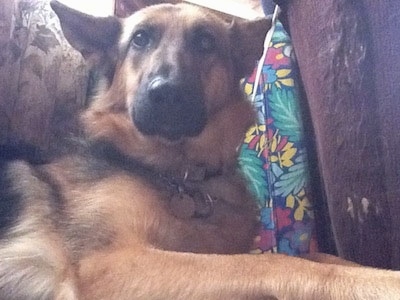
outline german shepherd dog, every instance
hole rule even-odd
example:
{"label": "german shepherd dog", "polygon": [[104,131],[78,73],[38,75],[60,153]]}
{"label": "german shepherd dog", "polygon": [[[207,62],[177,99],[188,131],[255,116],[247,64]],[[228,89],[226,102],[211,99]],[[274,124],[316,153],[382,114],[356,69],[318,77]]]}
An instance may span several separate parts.
{"label": "german shepherd dog", "polygon": [[400,299],[400,273],[357,266],[321,254],[314,257],[315,261],[275,254],[255,255],[248,254],[255,228],[257,209],[236,169],[237,149],[254,115],[240,88],[239,80],[250,72],[262,51],[263,38],[271,23],[268,19],[228,22],[204,9],[186,4],[163,4],[146,7],[124,20],[112,17],[96,18],[75,11],[54,1],[52,7],[60,19],[66,39],[91,62],[103,67],[105,76],[104,84],[87,110],[82,113],[81,122],[86,137],[80,149],[37,165],[18,159],[1,161],[0,299],[90,299],[387,299]]}

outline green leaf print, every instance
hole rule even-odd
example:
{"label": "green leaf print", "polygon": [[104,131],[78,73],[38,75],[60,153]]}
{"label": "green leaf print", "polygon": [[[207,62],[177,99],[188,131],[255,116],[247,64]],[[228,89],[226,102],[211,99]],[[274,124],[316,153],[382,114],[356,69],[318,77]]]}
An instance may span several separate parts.
{"label": "green leaf print", "polygon": [[306,184],[308,180],[308,175],[307,162],[305,153],[301,153],[295,160],[295,164],[288,169],[288,171],[279,177],[274,186],[274,191],[277,196],[281,196],[285,197],[292,193],[293,194],[297,194]]}
{"label": "green leaf print", "polygon": [[269,197],[269,193],[267,180],[264,168],[263,167],[263,160],[259,157],[257,152],[253,150],[248,148],[246,144],[244,144],[241,149],[241,152],[239,158],[239,167],[247,182],[250,191],[256,199],[260,207],[265,207],[266,201]]}
{"label": "green leaf print", "polygon": [[269,103],[271,110],[271,114],[274,121],[274,125],[279,129],[281,135],[288,136],[289,141],[294,142],[298,142],[302,137],[302,128],[301,117],[299,107],[295,96],[293,91],[289,89],[280,89],[275,86],[273,86],[269,95],[270,102]]}

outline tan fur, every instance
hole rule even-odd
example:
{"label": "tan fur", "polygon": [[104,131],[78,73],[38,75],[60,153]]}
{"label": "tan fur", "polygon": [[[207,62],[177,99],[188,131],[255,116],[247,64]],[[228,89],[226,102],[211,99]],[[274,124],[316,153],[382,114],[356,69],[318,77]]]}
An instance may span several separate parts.
{"label": "tan fur", "polygon": [[[90,17],[72,12],[58,3],[53,5],[72,44],[80,49],[85,48],[85,40],[74,41],[75,30],[64,19],[84,18],[86,25],[95,24],[94,29],[86,28],[85,38],[100,36],[104,38],[104,32],[95,32],[98,24],[111,24],[115,30],[122,23],[119,49],[128,43],[131,34],[143,20],[163,28],[164,38],[154,50],[139,55],[128,49],[124,55],[114,53],[118,59],[109,64],[116,66],[112,82],[102,90],[82,116],[82,124],[89,141],[108,141],[122,153],[127,165],[132,158],[155,169],[154,179],[119,165],[103,164],[90,156],[72,153],[45,165],[33,167],[24,162],[16,161],[8,164],[8,175],[22,196],[24,205],[18,219],[0,243],[0,299],[86,299],[90,300],[107,299],[361,299],[400,299],[400,273],[349,265],[329,256],[319,255],[307,258],[318,262],[276,254],[254,255],[246,254],[250,248],[257,216],[256,207],[240,175],[235,171],[237,151],[246,129],[252,122],[254,114],[250,104],[244,100],[238,81],[251,67],[261,51],[263,36],[268,28],[268,21],[228,24],[204,10],[187,5],[149,7],[118,23],[110,19],[91,22]],[[174,141],[155,135],[149,136],[141,133],[132,121],[131,111],[136,105],[136,95],[141,83],[164,59],[176,64],[184,63],[197,75],[202,88],[208,116],[207,123],[199,135]],[[177,214],[176,209],[171,203],[174,194],[165,183],[156,183],[158,174],[180,174],[186,170],[199,169],[199,165],[214,175],[191,183],[201,195],[212,195],[212,213],[201,218]],[[212,53],[200,61],[183,46],[185,34],[195,24],[205,24],[218,35],[224,58]],[[87,56],[94,55],[98,58],[110,57],[117,47],[113,45],[92,54],[94,43],[90,43]]]}

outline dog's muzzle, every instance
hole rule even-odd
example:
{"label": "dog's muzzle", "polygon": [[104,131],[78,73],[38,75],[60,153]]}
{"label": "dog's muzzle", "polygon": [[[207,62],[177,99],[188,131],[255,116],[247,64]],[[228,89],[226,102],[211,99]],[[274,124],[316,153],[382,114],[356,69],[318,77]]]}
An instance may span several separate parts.
{"label": "dog's muzzle", "polygon": [[205,126],[207,118],[205,106],[203,102],[203,96],[196,84],[180,81],[172,81],[161,76],[157,76],[151,80],[147,86],[141,87],[136,100],[133,105],[132,116],[134,122],[136,126],[143,134],[152,135],[158,135],[171,140],[177,140],[183,137],[195,136],[201,133]]}

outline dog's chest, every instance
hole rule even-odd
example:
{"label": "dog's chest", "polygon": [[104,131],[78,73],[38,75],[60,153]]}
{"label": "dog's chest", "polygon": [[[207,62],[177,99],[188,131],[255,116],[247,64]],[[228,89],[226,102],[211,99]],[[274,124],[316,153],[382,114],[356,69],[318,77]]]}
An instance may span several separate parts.
{"label": "dog's chest", "polygon": [[191,182],[173,189],[163,189],[158,186],[147,193],[151,195],[155,191],[158,195],[155,204],[151,204],[154,214],[149,218],[156,218],[152,221],[142,220],[148,224],[155,224],[148,229],[148,236],[152,244],[159,248],[177,251],[209,253],[242,253],[248,251],[251,245],[255,227],[256,213],[252,200],[248,196],[246,190],[240,185],[235,185],[228,180],[220,178],[212,179],[202,182]]}
{"label": "dog's chest", "polygon": [[74,207],[73,211],[79,214],[72,219],[79,220],[79,224],[70,224],[77,228],[90,227],[91,239],[108,241],[102,247],[107,247],[114,244],[120,244],[133,245],[143,243],[147,243],[156,248],[176,251],[210,253],[241,253],[249,250],[254,232],[256,217],[256,211],[249,199],[245,199],[247,193],[236,185],[230,186],[229,180],[218,179],[197,187],[192,185],[190,190],[199,193],[198,195],[189,194],[188,190],[173,193],[170,189],[164,189],[156,184],[147,182],[143,177],[124,174],[119,174],[104,179],[91,185],[78,188],[80,195],[74,195],[81,198],[79,202],[73,201],[81,207]]}

